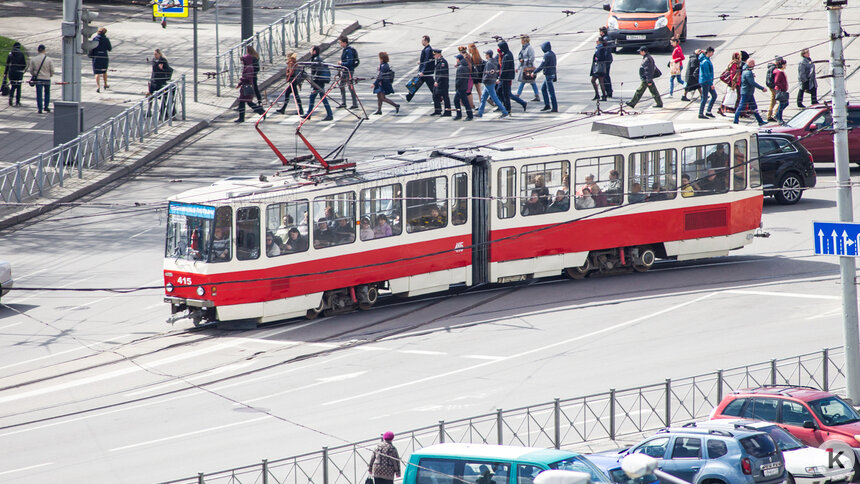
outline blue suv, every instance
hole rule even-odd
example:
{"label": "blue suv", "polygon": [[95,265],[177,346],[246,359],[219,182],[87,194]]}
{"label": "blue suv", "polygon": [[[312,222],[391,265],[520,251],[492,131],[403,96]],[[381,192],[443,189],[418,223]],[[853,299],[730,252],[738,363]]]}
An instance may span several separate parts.
{"label": "blue suv", "polygon": [[662,430],[635,446],[619,453],[619,458],[634,453],[643,453],[658,460],[658,469],[694,484],[782,484],[786,479],[784,459],[771,437],[764,432],[743,430],[731,431],[690,428],[670,428]]}

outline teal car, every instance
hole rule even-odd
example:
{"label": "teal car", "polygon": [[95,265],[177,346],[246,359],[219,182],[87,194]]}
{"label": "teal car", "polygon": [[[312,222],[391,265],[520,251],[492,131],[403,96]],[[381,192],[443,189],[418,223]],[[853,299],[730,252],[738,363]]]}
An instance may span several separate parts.
{"label": "teal car", "polygon": [[476,444],[460,444],[453,443],[433,445],[415,452],[409,457],[402,484],[532,484],[536,476],[542,471],[552,469],[578,471],[589,474],[593,483],[609,483],[608,478],[601,470],[582,455],[571,451],[525,447]]}

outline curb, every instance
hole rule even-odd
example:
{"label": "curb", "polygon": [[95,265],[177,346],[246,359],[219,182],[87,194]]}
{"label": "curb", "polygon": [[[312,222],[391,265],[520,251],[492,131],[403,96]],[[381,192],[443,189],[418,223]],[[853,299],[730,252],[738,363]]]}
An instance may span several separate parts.
{"label": "curb", "polygon": [[120,167],[111,172],[108,176],[85,186],[60,198],[28,211],[0,220],[0,230],[10,227],[50,211],[64,203],[68,203],[106,186],[119,179],[130,175],[143,166],[156,159],[185,140],[209,126],[211,122],[205,121],[200,121],[174,137],[166,141],[157,148],[138,159],[130,165]]}

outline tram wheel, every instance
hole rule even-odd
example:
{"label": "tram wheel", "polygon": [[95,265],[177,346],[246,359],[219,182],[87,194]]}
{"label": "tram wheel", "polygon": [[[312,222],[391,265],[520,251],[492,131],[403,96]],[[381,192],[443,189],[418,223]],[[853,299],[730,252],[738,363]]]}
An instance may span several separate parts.
{"label": "tram wheel", "polygon": [[565,270],[568,276],[572,279],[579,280],[584,279],[593,268],[589,258],[587,258],[585,263],[582,266],[566,268]]}
{"label": "tram wheel", "polygon": [[367,291],[367,300],[359,303],[359,309],[364,310],[368,310],[372,308],[372,307],[378,299],[378,291],[376,287],[370,286]]}
{"label": "tram wheel", "polygon": [[642,262],[633,266],[634,270],[638,272],[647,272],[656,260],[656,255],[652,249],[648,248],[640,251],[640,259]]}
{"label": "tram wheel", "polygon": [[315,319],[322,313],[325,308],[325,297],[323,296],[319,305],[317,308],[308,309],[306,313],[306,319],[311,320]]}
{"label": "tram wheel", "polygon": [[199,327],[203,325],[203,320],[202,316],[192,317],[192,321],[195,327]]}

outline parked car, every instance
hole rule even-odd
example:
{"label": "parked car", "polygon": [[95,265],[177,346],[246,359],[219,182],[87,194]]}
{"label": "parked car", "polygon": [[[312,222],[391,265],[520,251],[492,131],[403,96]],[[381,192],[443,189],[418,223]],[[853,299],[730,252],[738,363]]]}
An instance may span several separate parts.
{"label": "parked car", "polygon": [[782,455],[771,437],[763,432],[738,429],[732,431],[692,428],[666,428],[633,447],[619,454],[619,459],[631,454],[640,453],[648,455],[658,460],[658,468],[681,479],[694,484],[782,484],[785,479],[785,467]]}
{"label": "parked car", "polygon": [[8,293],[10,289],[14,286],[14,282],[12,278],[11,263],[3,261],[0,261],[0,297]]}
{"label": "parked car", "polygon": [[[763,132],[784,133],[790,134],[800,139],[800,143],[810,152],[816,164],[834,162],[833,123],[831,108],[829,104],[809,106],[794,116],[783,126],[770,126],[763,128]],[[860,105],[848,105],[848,132],[849,160],[855,163],[860,163],[860,128]]]}
{"label": "parked car", "polygon": [[730,431],[738,429],[765,432],[775,441],[784,458],[788,483],[806,484],[850,482],[854,475],[852,460],[845,456],[837,456],[835,462],[831,463],[830,455],[825,450],[805,445],[784,429],[773,423],[747,419],[719,419],[700,422],[694,422],[683,426],[700,428],[726,430]]}
{"label": "parked car", "polygon": [[786,205],[795,204],[801,199],[804,189],[815,187],[817,178],[812,157],[809,153],[791,134],[761,133],[758,136],[759,162],[762,182],[765,194],[774,197],[778,203]]}
{"label": "parked car", "polygon": [[521,484],[532,484],[536,476],[542,471],[552,469],[578,471],[589,474],[593,483],[609,483],[608,479],[601,470],[581,454],[562,450],[513,446],[451,443],[433,445],[414,452],[409,457],[402,484],[460,484],[466,482],[489,484],[493,482],[500,484],[512,483]]}
{"label": "parked car", "polygon": [[612,450],[586,455],[587,459],[605,472],[611,482],[618,484],[655,484],[659,483],[659,479],[653,474],[649,474],[635,479],[629,477],[622,469],[619,456],[619,450]]}
{"label": "parked car", "polygon": [[[850,405],[834,394],[811,387],[784,385],[772,385],[737,391],[725,397],[711,413],[711,419],[740,418],[748,418],[776,423],[807,445],[814,447],[819,447],[826,442],[838,441],[848,445],[854,450],[855,456],[860,456],[860,414]],[[858,475],[860,468],[855,457],[854,473]]]}
{"label": "parked car", "polygon": [[685,42],[687,35],[687,25],[686,0],[612,0],[612,3],[604,3],[603,8],[609,12],[606,25],[608,29],[608,37],[619,47],[637,47],[645,45],[659,47],[669,47],[669,40],[676,37]]}

